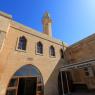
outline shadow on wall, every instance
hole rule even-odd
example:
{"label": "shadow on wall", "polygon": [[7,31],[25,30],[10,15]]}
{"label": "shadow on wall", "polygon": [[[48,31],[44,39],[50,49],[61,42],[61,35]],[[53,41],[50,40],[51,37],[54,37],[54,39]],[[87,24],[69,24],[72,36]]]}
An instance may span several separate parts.
{"label": "shadow on wall", "polygon": [[59,68],[65,64],[65,63],[64,59],[60,59],[54,69],[47,81],[45,85],[45,90],[44,88],[45,92],[45,95],[59,95],[58,90],[58,78]]}

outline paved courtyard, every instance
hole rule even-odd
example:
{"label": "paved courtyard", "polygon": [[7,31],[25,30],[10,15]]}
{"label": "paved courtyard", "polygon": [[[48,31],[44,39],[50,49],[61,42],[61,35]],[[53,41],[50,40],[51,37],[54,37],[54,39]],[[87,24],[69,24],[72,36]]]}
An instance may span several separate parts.
{"label": "paved courtyard", "polygon": [[71,95],[95,95],[95,92],[87,92],[89,93],[85,92],[87,93],[83,92],[85,93],[82,92],[78,93],[80,92],[76,93],[72,93]]}

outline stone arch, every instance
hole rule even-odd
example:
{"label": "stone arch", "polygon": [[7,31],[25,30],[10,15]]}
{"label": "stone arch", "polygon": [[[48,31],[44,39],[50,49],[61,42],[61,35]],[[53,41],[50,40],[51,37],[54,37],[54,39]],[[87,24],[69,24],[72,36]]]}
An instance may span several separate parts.
{"label": "stone arch", "polygon": [[[24,65],[21,67],[14,73],[9,81],[8,86],[7,84],[6,94],[4,95],[7,95],[8,91],[8,87],[12,85],[12,83],[11,85],[12,81],[11,83],[12,79],[16,77],[20,79],[21,78],[32,78],[30,79],[35,78],[36,79],[37,77],[37,80],[36,89],[40,90],[38,89],[42,90],[39,92],[44,95],[44,86],[43,77],[39,69],[35,66],[30,64],[25,64],[27,65]],[[41,88],[37,87],[37,84],[41,83],[39,84],[41,84]],[[38,93],[37,91],[36,93]],[[34,95],[36,95],[35,93]],[[17,93],[18,93],[18,92],[17,91]],[[8,95],[9,95],[9,94],[8,93]],[[14,95],[15,95],[15,94],[14,93]]]}

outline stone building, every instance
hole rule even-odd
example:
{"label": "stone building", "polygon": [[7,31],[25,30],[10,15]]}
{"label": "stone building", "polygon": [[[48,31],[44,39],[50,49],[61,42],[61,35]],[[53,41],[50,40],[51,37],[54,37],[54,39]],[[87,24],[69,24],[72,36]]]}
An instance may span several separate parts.
{"label": "stone building", "polygon": [[[64,54],[65,61],[67,64],[61,67],[60,72],[60,73],[62,77],[62,78],[60,81],[60,76],[59,79],[59,85],[60,83],[61,80],[61,87],[60,89],[61,89],[60,93],[62,94],[59,95],[63,95],[62,93],[70,93],[76,90],[82,89],[83,91],[83,89],[86,90],[95,90],[95,34],[92,35],[72,45],[68,47],[67,48]],[[63,87],[62,89],[62,85],[63,83]]]}
{"label": "stone building", "polygon": [[52,20],[49,15],[48,13],[45,13],[42,20],[43,27],[43,31],[42,33],[18,23],[13,20],[11,15],[5,14],[7,13],[0,12],[0,95],[61,95],[68,94],[72,92],[78,88],[86,88],[91,89],[89,90],[95,89],[95,65],[94,67],[95,61],[95,34],[92,35],[70,46],[65,45],[62,41],[55,39],[52,36],[52,29],[51,24],[52,26]]}
{"label": "stone building", "polygon": [[52,38],[52,31],[51,27],[52,21],[48,13],[45,13],[42,20],[43,28],[43,33],[38,32],[35,30],[18,23],[13,20],[11,15],[5,14],[7,13],[0,12],[0,95],[58,95],[58,80],[57,80],[59,69],[64,63],[64,59],[63,52],[67,46],[60,41],[56,39]]}

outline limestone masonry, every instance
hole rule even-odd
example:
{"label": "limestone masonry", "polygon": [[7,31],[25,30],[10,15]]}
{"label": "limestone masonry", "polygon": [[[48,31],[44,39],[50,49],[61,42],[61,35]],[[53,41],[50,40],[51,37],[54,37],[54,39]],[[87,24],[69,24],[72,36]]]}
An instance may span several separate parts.
{"label": "limestone masonry", "polygon": [[[63,95],[65,86],[63,85],[65,80],[59,75],[63,72],[65,72],[63,68],[65,66],[73,65],[82,63],[83,64],[89,61],[90,62],[94,63],[95,53],[95,34],[92,35],[75,44],[68,46],[61,41],[53,38],[52,35],[52,20],[48,13],[45,13],[42,20],[43,27],[43,31],[42,33],[30,28],[16,22],[12,19],[12,16],[2,12],[0,12],[0,95]],[[95,71],[94,64],[90,66],[93,67],[93,72],[90,70],[88,70],[88,75],[84,69],[74,69],[70,70],[68,69],[70,74],[72,77],[72,84],[81,84],[85,85],[90,89],[95,89],[95,75],[94,77]],[[69,92],[71,90],[70,85],[68,85]],[[90,75],[92,74],[92,76],[88,76]]]}

